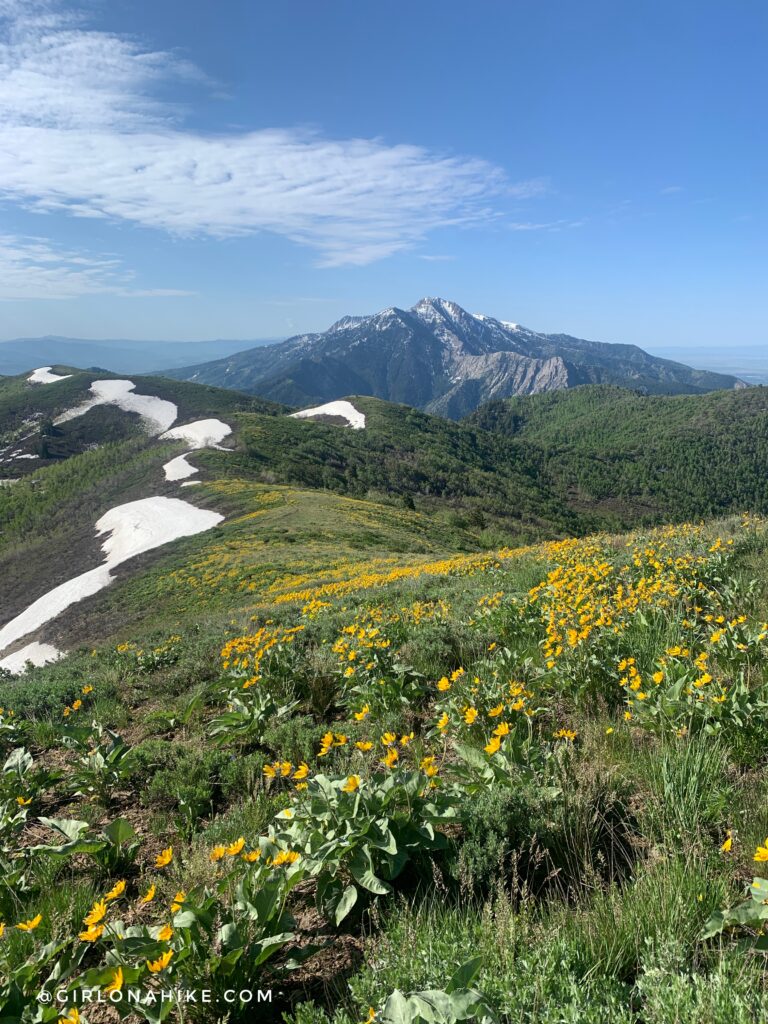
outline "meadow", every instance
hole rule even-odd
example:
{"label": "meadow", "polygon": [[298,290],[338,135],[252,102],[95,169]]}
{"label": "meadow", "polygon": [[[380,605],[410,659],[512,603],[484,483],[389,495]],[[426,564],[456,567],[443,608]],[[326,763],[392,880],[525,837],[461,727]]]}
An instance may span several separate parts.
{"label": "meadow", "polygon": [[[765,758],[768,524],[754,516],[478,551],[460,550],[461,530],[447,521],[430,533],[421,514],[393,506],[379,516],[374,505],[316,492],[314,549],[300,491],[223,479],[212,484],[231,505],[232,534],[142,576],[114,592],[154,609],[120,638],[0,685],[3,772],[0,778],[0,1019],[19,1021],[248,1021],[257,1015],[296,1024],[486,1021],[561,1022],[752,1022],[768,1013],[763,928],[768,915]],[[271,1004],[230,1004],[226,992],[271,989]],[[203,986],[212,993],[208,1006],[186,1003],[182,992]],[[40,1002],[41,990],[64,992],[60,1006]],[[84,988],[102,992],[102,1004],[78,1001]],[[250,516],[265,524],[257,546]],[[300,543],[282,533],[290,520]]]}

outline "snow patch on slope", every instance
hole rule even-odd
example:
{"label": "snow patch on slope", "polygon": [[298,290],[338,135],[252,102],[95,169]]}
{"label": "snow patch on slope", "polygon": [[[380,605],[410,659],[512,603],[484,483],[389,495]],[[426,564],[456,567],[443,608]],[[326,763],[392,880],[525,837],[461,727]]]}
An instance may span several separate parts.
{"label": "snow patch on slope", "polygon": [[[160,440],[185,440],[189,445],[191,450],[198,450],[205,447],[220,447],[220,442],[232,432],[232,428],[227,424],[217,419],[207,419],[179,426],[162,434]],[[198,473],[198,469],[191,465],[187,460],[186,455],[181,455],[171,460],[163,466],[166,480],[171,481],[182,480]]]}
{"label": "snow patch on slope", "polygon": [[178,415],[178,407],[173,403],[154,396],[134,394],[135,385],[133,381],[116,379],[94,381],[89,388],[93,396],[80,405],[63,413],[54,421],[57,425],[81,416],[96,406],[105,405],[113,405],[127,412],[139,414],[145,422],[148,432],[153,435],[161,434],[172,426]]}
{"label": "snow patch on slope", "polygon": [[105,556],[103,564],[61,584],[39,599],[0,629],[0,652],[55,618],[72,605],[100,591],[113,581],[111,570],[125,561],[182,537],[195,535],[211,529],[224,519],[219,513],[200,509],[180,499],[155,496],[118,506],[105,513],[96,524],[97,536],[108,535],[102,545]]}
{"label": "snow patch on slope", "polygon": [[159,440],[182,440],[187,441],[191,449],[198,449],[217,445],[226,437],[232,433],[232,427],[218,419],[197,420],[192,423],[178,426],[162,434]]}
{"label": "snow patch on slope", "polygon": [[320,406],[290,414],[291,418],[311,418],[319,416],[337,416],[346,420],[350,427],[354,429],[365,429],[366,416],[347,401],[342,400],[330,402]]}
{"label": "snow patch on slope", "polygon": [[200,471],[188,462],[186,455],[181,455],[167,462],[163,467],[165,474],[166,481],[176,481],[183,480],[198,473]]}
{"label": "snow patch on slope", "polygon": [[63,375],[53,374],[50,366],[46,366],[35,369],[33,373],[27,379],[28,382],[33,383],[45,384],[57,382],[68,378],[72,376],[71,374]]}
{"label": "snow patch on slope", "polygon": [[27,662],[38,667],[58,660],[65,655],[51,644],[45,644],[34,641],[0,661],[0,668],[17,675],[23,674],[26,670]]}

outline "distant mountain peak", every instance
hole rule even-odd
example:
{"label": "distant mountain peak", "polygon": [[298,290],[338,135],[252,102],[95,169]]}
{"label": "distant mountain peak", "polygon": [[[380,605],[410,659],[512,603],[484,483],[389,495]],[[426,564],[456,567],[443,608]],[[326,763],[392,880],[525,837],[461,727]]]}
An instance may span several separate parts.
{"label": "distant mountain peak", "polygon": [[421,408],[428,412],[458,419],[489,400],[591,384],[611,384],[653,393],[695,393],[740,386],[735,377],[701,371],[652,356],[637,347],[585,341],[565,334],[549,335],[479,313],[471,314],[453,300],[427,295],[406,311],[392,306],[370,316],[344,316],[323,333],[306,335],[170,374],[188,379],[242,389],[276,401],[301,407],[324,404],[351,394],[368,395]]}

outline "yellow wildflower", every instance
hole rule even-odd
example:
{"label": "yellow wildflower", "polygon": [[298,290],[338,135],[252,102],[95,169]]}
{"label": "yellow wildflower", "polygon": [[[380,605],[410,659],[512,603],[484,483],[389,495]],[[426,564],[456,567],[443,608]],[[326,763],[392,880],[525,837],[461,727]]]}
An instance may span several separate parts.
{"label": "yellow wildflower", "polygon": [[383,762],[388,768],[391,768],[395,765],[399,758],[399,753],[395,747],[390,747],[388,750]]}
{"label": "yellow wildflower", "polygon": [[119,880],[105,896],[104,898],[107,903],[118,898],[122,895],[126,887],[126,882],[123,880]]}
{"label": "yellow wildflower", "polygon": [[102,900],[103,901],[96,901],[84,919],[84,924],[91,926],[95,925],[101,922],[106,915],[107,911],[106,901]]}
{"label": "yellow wildflower", "polygon": [[148,970],[152,973],[158,973],[164,970],[169,964],[174,954],[174,951],[169,949],[157,959],[153,961],[147,961]]}
{"label": "yellow wildflower", "polygon": [[169,865],[173,858],[173,850],[171,846],[167,847],[155,858],[155,868],[163,868]]}
{"label": "yellow wildflower", "polygon": [[118,967],[116,971],[113,973],[113,977],[111,983],[103,989],[104,993],[108,994],[112,992],[120,992],[124,983],[124,978],[122,968]]}

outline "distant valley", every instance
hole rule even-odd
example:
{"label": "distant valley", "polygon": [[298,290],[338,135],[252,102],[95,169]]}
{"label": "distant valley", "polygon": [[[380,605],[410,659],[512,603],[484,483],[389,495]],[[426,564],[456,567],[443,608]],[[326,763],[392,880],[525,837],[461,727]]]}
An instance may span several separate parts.
{"label": "distant valley", "polygon": [[196,361],[222,358],[245,349],[272,343],[276,339],[250,340],[220,340],[193,342],[143,341],[123,339],[91,340],[52,336],[36,338],[21,338],[0,342],[0,375],[12,376],[23,373],[31,368],[49,363],[81,367],[99,367],[115,373],[147,373],[182,367]]}

